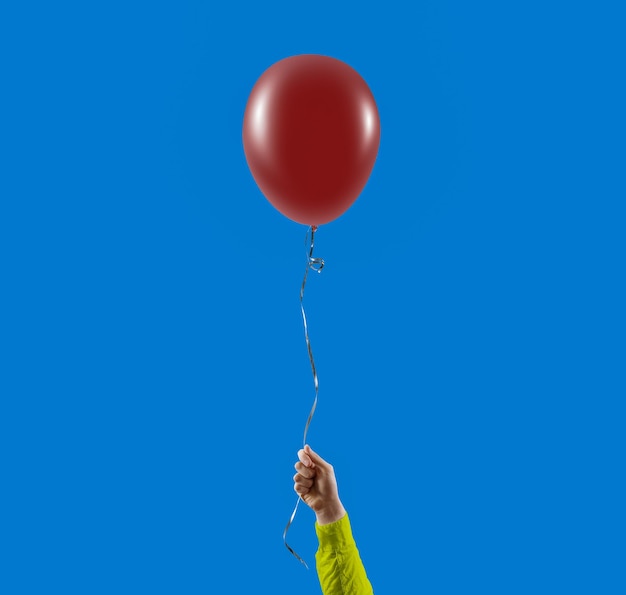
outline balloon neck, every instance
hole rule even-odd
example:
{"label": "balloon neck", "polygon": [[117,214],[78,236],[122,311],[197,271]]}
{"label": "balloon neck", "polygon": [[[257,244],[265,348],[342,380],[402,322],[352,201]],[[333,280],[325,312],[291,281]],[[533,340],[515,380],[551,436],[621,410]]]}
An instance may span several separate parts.
{"label": "balloon neck", "polygon": [[316,232],[318,228],[316,225],[312,225],[311,228],[313,232]]}

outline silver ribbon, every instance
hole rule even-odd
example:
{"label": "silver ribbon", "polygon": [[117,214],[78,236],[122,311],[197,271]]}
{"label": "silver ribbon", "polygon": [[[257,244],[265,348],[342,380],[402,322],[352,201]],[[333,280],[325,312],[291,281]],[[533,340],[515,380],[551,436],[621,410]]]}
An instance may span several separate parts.
{"label": "silver ribbon", "polygon": [[[303,303],[304,292],[309,268],[320,274],[324,266],[324,259],[317,257],[313,257],[314,241],[314,236],[318,226],[310,226],[305,237],[306,259],[306,264],[305,271],[300,293],[300,305],[303,318],[305,335],[306,342],[313,375],[315,390],[315,399],[307,420],[304,431],[303,442],[303,449],[306,444],[307,433],[318,402],[318,391],[319,385],[310,342],[308,332],[307,320]],[[291,517],[284,530],[283,539],[286,547],[308,570],[309,568],[305,561],[287,544],[286,538],[287,532],[295,517],[299,504],[302,499],[299,495]]]}

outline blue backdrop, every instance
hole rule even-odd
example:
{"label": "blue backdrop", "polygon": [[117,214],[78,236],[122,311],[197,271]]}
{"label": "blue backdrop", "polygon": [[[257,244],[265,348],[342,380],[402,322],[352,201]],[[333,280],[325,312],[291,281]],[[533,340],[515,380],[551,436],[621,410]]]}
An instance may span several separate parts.
{"label": "blue backdrop", "polygon": [[[240,132],[248,94],[263,71],[281,58],[300,53],[327,54],[347,62],[366,79],[378,103],[382,133],[378,159],[365,190],[350,210],[316,234],[316,253],[327,261],[322,275],[309,275],[305,300],[320,383],[319,404],[309,432],[310,445],[333,464],[364,564],[377,594],[625,593],[624,444],[625,271],[624,14],[610,2],[298,2],[195,2],[21,3],[0,9],[1,92],[0,139],[0,493],[1,593],[88,593],[320,593],[314,569],[308,572],[283,547],[282,532],[295,503],[293,467],[314,392],[299,306],[306,228],[283,217],[263,198],[246,165]],[[313,567],[316,544],[313,513],[303,506],[289,531],[289,542]]]}

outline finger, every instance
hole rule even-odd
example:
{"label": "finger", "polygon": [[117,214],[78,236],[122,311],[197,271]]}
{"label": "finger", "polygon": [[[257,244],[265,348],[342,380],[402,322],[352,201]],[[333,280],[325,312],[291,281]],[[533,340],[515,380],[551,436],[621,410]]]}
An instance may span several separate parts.
{"label": "finger", "polygon": [[326,461],[314,451],[311,448],[307,443],[304,450],[306,456],[307,455],[314,465],[318,465],[323,466],[330,467],[330,464]]}
{"label": "finger", "polygon": [[294,484],[294,489],[299,495],[304,496],[308,494],[310,490],[310,489],[300,484]]}
{"label": "finger", "polygon": [[313,478],[315,475],[315,470],[311,468],[306,467],[303,463],[299,462],[294,465],[294,466],[297,471],[302,475],[307,478]]}
{"label": "finger", "polygon": [[314,463],[313,462],[307,453],[302,449],[301,448],[298,452],[298,456],[301,462],[307,467],[314,467]]}
{"label": "finger", "polygon": [[311,488],[313,484],[313,480],[307,478],[299,474],[297,474],[293,476],[294,483],[302,485],[308,488]]}

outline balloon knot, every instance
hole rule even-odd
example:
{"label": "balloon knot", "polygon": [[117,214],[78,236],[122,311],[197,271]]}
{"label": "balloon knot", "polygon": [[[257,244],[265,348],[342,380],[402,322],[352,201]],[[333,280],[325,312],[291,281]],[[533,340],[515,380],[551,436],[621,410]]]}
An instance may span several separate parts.
{"label": "balloon knot", "polygon": [[307,250],[307,258],[308,268],[320,273],[324,266],[324,260],[319,257],[313,257],[314,242],[314,238],[317,227],[312,225],[307,232],[305,239],[305,246]]}

